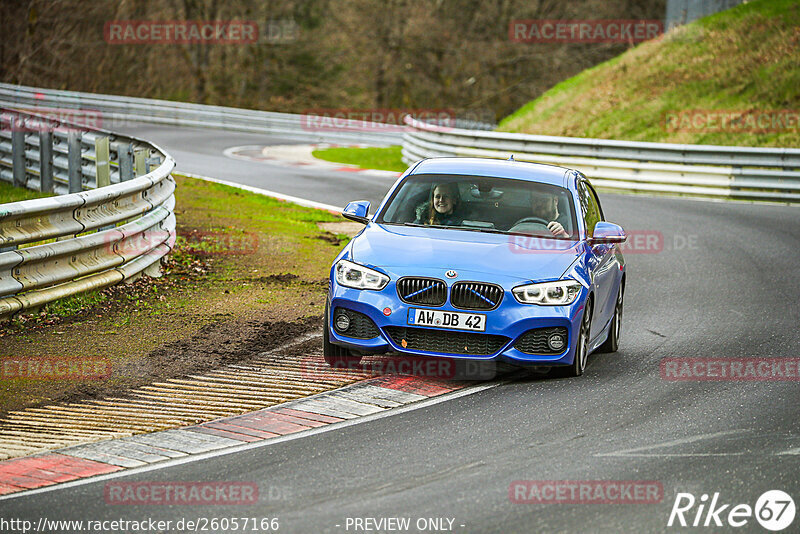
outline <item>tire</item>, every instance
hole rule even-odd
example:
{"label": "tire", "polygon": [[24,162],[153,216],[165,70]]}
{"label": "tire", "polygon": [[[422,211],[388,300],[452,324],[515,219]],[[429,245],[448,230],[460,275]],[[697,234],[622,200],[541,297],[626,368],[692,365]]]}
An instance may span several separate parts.
{"label": "tire", "polygon": [[624,286],[620,285],[614,313],[612,318],[612,322],[606,341],[598,348],[598,352],[605,353],[610,353],[617,352],[619,345],[619,339],[621,327],[621,322],[623,310],[623,300]]}
{"label": "tire", "polygon": [[592,300],[587,300],[581,322],[575,356],[572,364],[568,366],[553,367],[551,373],[557,377],[577,377],[583,375],[588,357],[588,348],[590,337],[590,329],[592,313]]}
{"label": "tire", "polygon": [[326,301],[323,340],[323,356],[325,361],[333,368],[342,369],[340,368],[353,369],[360,365],[361,356],[352,354],[347,348],[330,343],[330,334],[329,311],[327,302]]}

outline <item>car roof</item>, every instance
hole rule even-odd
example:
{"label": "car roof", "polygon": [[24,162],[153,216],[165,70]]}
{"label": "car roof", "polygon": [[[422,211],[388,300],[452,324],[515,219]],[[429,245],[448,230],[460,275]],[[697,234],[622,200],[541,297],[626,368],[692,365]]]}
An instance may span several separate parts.
{"label": "car roof", "polygon": [[524,180],[555,185],[568,188],[567,173],[572,170],[558,166],[520,161],[483,158],[449,157],[423,159],[413,170],[410,174],[444,174],[469,175],[506,178]]}

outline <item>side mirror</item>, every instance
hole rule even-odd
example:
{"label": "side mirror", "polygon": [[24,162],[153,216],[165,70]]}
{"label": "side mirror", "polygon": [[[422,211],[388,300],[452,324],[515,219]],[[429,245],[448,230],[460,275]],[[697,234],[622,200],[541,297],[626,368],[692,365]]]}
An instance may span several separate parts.
{"label": "side mirror", "polygon": [[365,224],[369,223],[368,213],[370,205],[370,201],[363,200],[361,201],[355,201],[348,203],[342,212],[342,216],[348,219]]}
{"label": "side mirror", "polygon": [[627,238],[627,236],[622,228],[616,224],[604,221],[597,222],[593,231],[592,236],[589,240],[590,244],[613,243],[623,243]]}

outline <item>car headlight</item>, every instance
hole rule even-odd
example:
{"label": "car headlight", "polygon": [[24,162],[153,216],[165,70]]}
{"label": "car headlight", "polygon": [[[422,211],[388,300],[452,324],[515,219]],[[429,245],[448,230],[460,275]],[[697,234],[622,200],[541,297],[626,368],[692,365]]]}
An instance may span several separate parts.
{"label": "car headlight", "polygon": [[384,288],[389,282],[389,277],[379,272],[347,260],[341,260],[336,264],[335,273],[337,283],[343,286],[357,289],[380,290]]}
{"label": "car headlight", "polygon": [[567,279],[551,282],[537,283],[516,287],[512,291],[517,301],[524,304],[557,305],[567,305],[572,303],[576,298],[580,292],[582,286],[578,281]]}

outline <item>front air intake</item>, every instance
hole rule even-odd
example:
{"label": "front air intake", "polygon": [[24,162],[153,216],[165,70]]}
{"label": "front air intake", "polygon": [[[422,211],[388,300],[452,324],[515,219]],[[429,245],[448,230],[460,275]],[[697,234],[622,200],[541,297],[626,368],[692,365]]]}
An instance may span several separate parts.
{"label": "front air intake", "polygon": [[397,292],[400,299],[405,303],[412,304],[430,306],[440,306],[445,303],[447,294],[447,288],[445,283],[441,280],[431,278],[415,277],[406,277],[397,281]]}
{"label": "front air intake", "polygon": [[496,308],[502,300],[504,291],[501,287],[493,284],[474,282],[458,282],[452,286],[450,300],[453,307],[462,309],[477,310],[491,310]]}

